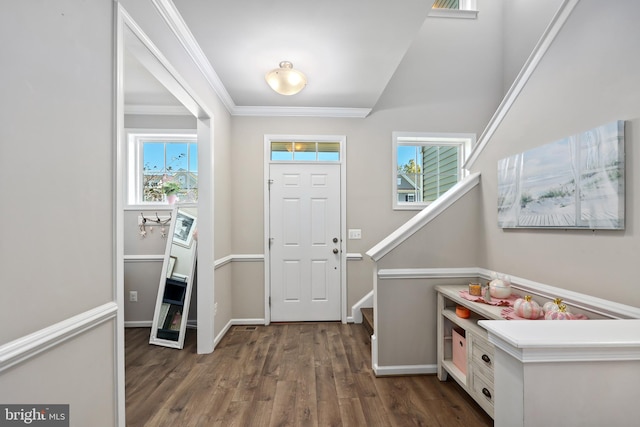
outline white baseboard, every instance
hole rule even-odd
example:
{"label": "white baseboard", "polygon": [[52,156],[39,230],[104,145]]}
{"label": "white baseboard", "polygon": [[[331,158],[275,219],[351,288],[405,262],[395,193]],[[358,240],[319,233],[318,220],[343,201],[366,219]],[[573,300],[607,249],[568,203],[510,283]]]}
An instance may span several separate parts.
{"label": "white baseboard", "polygon": [[[145,321],[125,321],[124,323],[124,327],[127,328],[151,328],[152,324],[152,320],[149,320]],[[188,320],[187,324],[187,328],[192,329],[197,329],[197,321],[195,320]]]}
{"label": "white baseboard", "polygon": [[[374,294],[373,290],[372,290],[360,300],[352,306],[352,312],[351,318],[347,318],[347,323],[362,323],[363,321],[362,317],[361,308],[372,308],[373,306]],[[351,321],[348,320],[351,319]]]}
{"label": "white baseboard", "polygon": [[375,375],[379,377],[382,376],[391,376],[414,375],[437,374],[437,364],[432,364],[430,365],[409,365],[387,366],[383,366],[373,365],[373,370]]}
{"label": "white baseboard", "polygon": [[220,332],[214,339],[213,347],[215,352],[215,348],[219,343],[231,327],[233,324],[231,319]]}
{"label": "white baseboard", "polygon": [[127,328],[149,328],[152,326],[152,322],[153,321],[150,320],[146,321],[125,321],[124,323],[124,327]]}
{"label": "white baseboard", "polygon": [[254,319],[248,318],[246,319],[231,319],[232,326],[233,325],[265,325],[265,319],[263,318],[256,318]]}

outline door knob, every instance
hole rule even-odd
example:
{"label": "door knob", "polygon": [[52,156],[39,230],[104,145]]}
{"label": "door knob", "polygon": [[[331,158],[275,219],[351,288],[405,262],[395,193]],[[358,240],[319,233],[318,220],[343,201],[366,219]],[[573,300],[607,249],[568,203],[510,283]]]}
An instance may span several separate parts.
{"label": "door knob", "polygon": [[334,237],[333,240],[334,243],[337,243],[338,242],[338,238],[336,237]]}
{"label": "door knob", "polygon": [[338,254],[339,250],[336,248],[334,248],[333,251],[334,254]]}

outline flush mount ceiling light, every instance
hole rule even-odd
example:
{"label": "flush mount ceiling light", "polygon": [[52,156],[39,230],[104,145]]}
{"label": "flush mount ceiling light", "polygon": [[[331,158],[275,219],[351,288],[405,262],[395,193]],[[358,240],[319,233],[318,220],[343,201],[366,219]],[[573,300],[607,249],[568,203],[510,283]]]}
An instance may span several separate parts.
{"label": "flush mount ceiling light", "polygon": [[270,71],[265,75],[265,78],[270,87],[276,92],[283,95],[294,95],[301,91],[307,84],[306,76],[300,71],[293,69],[292,63],[287,61],[281,61],[278,68]]}

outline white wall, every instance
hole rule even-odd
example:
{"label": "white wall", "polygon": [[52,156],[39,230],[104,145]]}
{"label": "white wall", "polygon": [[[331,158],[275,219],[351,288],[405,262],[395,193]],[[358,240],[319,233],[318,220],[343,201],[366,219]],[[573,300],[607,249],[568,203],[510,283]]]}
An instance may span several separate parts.
{"label": "white wall", "polygon": [[[602,3],[592,0],[581,0],[561,32],[473,168],[482,173],[482,194],[483,226],[486,236],[482,264],[487,268],[634,306],[640,306],[640,289],[637,285],[637,265],[640,240],[636,232],[640,220],[635,170],[640,161],[640,150],[635,149],[640,143],[640,81],[637,77],[640,61],[637,51],[640,40],[640,30],[635,19],[640,11],[640,2],[626,1],[614,8],[602,8]],[[502,230],[497,227],[496,166],[499,159],[590,129],[617,119],[626,120],[626,229],[622,231],[530,230]]]}
{"label": "white wall", "polygon": [[[114,140],[114,57],[113,2],[109,0],[82,2],[75,0],[58,0],[54,2],[31,1],[11,2],[0,15],[0,53],[3,59],[0,106],[0,177],[6,197],[0,210],[0,221],[5,225],[0,250],[3,279],[0,313],[4,326],[0,332],[0,346],[112,301],[114,297]],[[72,425],[94,425],[97,418],[106,425],[113,425],[116,419],[115,384],[115,320],[110,320],[0,373],[0,400],[4,403],[68,403],[74,416]]]}

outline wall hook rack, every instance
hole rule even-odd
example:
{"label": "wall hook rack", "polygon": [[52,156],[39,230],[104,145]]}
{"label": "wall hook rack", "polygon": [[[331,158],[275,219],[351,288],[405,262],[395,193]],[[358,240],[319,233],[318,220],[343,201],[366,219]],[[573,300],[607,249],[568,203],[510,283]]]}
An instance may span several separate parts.
{"label": "wall hook rack", "polygon": [[151,232],[153,232],[153,224],[161,226],[161,238],[167,238],[166,227],[171,221],[172,219],[171,213],[169,216],[159,216],[156,211],[155,215],[156,219],[145,217],[144,213],[141,212],[138,218],[139,233],[138,233],[141,238],[145,238],[147,235],[147,226],[150,225],[149,230]]}
{"label": "wall hook rack", "polygon": [[154,223],[158,225],[165,225],[169,224],[172,218],[171,214],[168,215],[170,216],[158,216],[157,211],[155,214],[156,218],[155,219],[151,218],[148,218],[143,215],[145,214],[141,212],[140,216],[138,218],[138,225],[146,225],[148,221],[149,222]]}

